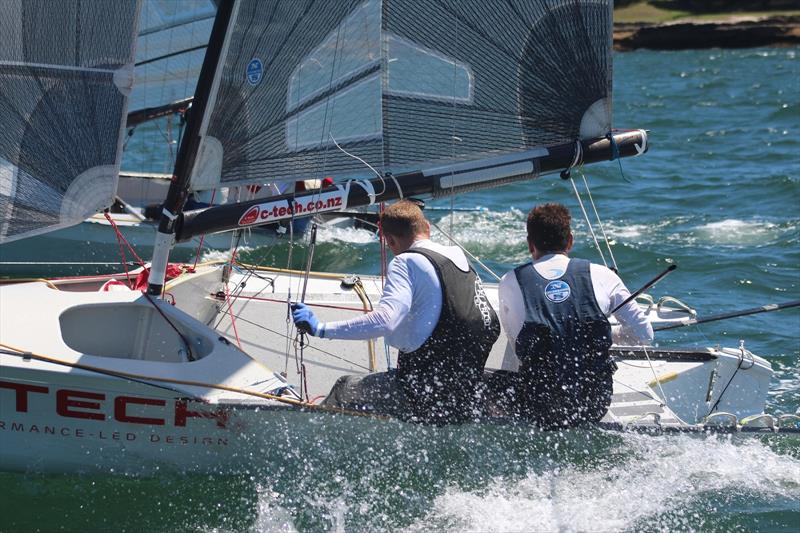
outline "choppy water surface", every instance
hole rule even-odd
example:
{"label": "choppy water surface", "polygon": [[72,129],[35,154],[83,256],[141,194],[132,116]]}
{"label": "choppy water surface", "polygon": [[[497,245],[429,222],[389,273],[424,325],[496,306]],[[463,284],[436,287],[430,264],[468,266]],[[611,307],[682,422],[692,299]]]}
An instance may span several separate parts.
{"label": "choppy water surface", "polygon": [[[288,531],[400,530],[417,531],[794,530],[800,525],[800,437],[648,436],[589,431],[543,434],[526,429],[476,425],[441,430],[327,417],[286,424],[296,429],[255,455],[249,476],[224,477],[168,475],[157,477],[0,475],[0,528],[9,530]],[[634,289],[673,262],[680,268],[650,292],[656,297],[672,294],[697,309],[700,316],[800,298],[800,48],[627,53],[615,57],[615,125],[650,129],[651,150],[645,157],[623,161],[624,178],[615,162],[585,169],[622,277]],[[462,196],[452,206],[473,211],[430,211],[430,217],[500,274],[526,259],[524,223],[526,210],[539,201],[562,201],[572,208],[578,232],[575,255],[599,261],[569,185],[554,176],[538,181]],[[678,330],[658,337],[661,345],[735,345],[743,338],[748,348],[771,361],[776,372],[766,409],[775,415],[800,410],[800,314],[797,309]],[[368,231],[335,229],[322,231],[313,266],[319,270],[378,273],[378,243]],[[282,245],[269,249],[245,249],[245,260],[286,266],[288,248]],[[302,248],[295,248],[296,267],[304,262]],[[432,205],[449,209],[450,199]]]}

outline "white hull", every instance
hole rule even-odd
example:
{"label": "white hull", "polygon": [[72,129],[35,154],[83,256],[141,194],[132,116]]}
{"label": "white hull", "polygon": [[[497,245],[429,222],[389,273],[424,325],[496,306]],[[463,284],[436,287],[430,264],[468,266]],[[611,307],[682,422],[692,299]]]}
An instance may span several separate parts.
{"label": "white hull", "polygon": [[[382,340],[353,342],[310,339],[302,354],[294,352],[294,329],[287,323],[286,296],[301,292],[299,274],[265,269],[256,276],[234,273],[228,285],[229,299],[222,290],[220,265],[203,265],[195,274],[185,274],[169,283],[166,290],[175,298],[176,307],[160,302],[158,308],[137,292],[96,292],[105,277],[0,286],[0,359],[0,470],[60,472],[92,471],[143,472],[170,469],[204,472],[247,470],[248,458],[290,431],[305,431],[296,418],[311,416],[297,412],[300,389],[310,401],[325,394],[340,375],[385,370],[387,363]],[[656,351],[633,348],[618,350],[613,403],[604,421],[640,427],[657,423],[670,428],[698,427],[712,408],[731,413],[739,419],[762,413],[771,374],[770,363],[744,350]],[[363,300],[335,274],[316,274],[309,279],[306,300],[325,321],[358,315],[379,299],[380,279],[363,276]],[[514,369],[503,335],[491,353],[487,368]],[[676,311],[651,312],[653,321],[675,320],[685,316]],[[497,306],[497,285],[487,285],[487,295]],[[191,346],[191,354],[170,323],[178,329]],[[233,346],[237,334],[247,355]],[[396,353],[390,352],[391,365],[396,364]],[[285,372],[285,380],[272,371]],[[232,322],[227,303],[236,317]]]}

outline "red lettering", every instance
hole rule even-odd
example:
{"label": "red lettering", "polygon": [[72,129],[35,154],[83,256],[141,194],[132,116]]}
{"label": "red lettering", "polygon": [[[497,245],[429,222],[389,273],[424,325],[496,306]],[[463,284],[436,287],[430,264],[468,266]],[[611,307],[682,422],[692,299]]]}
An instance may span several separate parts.
{"label": "red lettering", "polygon": [[285,216],[287,213],[287,208],[285,207],[281,207],[278,211],[278,216]]}
{"label": "red lettering", "polygon": [[316,200],[315,206],[316,210],[319,210],[323,208],[324,207],[324,203],[320,200],[318,200],[317,202]]}
{"label": "red lettering", "polygon": [[263,220],[267,219],[269,215],[269,212],[265,210],[266,211],[261,212],[260,217]]}
{"label": "red lettering", "polygon": [[[64,389],[57,391],[56,411],[60,415],[66,417],[97,420],[105,420],[105,415],[102,413],[95,413],[83,411],[75,411],[71,408],[77,408],[99,410],[100,406],[99,401],[105,400],[105,395],[102,394]],[[72,397],[98,401],[81,401],[72,399]]]}
{"label": "red lettering", "polygon": [[44,393],[48,393],[49,389],[46,387],[31,385],[20,383],[0,381],[0,388],[5,388],[17,391],[16,392],[16,412],[28,412],[28,392]]}
{"label": "red lettering", "polygon": [[334,207],[341,207],[342,205],[342,199],[340,196],[339,198],[335,198],[335,202]]}
{"label": "red lettering", "polygon": [[177,400],[175,408],[175,427],[185,427],[187,418],[203,418],[216,420],[218,427],[225,428],[228,420],[228,413],[221,409],[213,411],[189,411],[185,400]]}
{"label": "red lettering", "polygon": [[114,417],[117,421],[130,423],[156,425],[165,425],[165,420],[160,418],[156,418],[133,416],[127,414],[127,404],[147,405],[151,405],[163,407],[167,404],[164,400],[148,398],[143,398],[123,396],[118,396],[114,402]]}

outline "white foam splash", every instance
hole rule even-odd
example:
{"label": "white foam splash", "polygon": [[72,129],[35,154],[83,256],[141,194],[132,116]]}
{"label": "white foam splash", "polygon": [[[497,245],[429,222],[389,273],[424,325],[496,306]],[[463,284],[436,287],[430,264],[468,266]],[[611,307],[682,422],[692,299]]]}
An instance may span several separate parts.
{"label": "white foam splash", "polygon": [[[531,473],[519,480],[496,479],[480,494],[451,488],[436,499],[431,514],[410,529],[419,531],[428,530],[433,523],[464,531],[601,531],[625,529],[637,526],[642,520],[650,520],[657,529],[685,529],[702,522],[703,518],[695,512],[683,510],[710,492],[722,492],[738,494],[757,494],[758,498],[784,497],[791,501],[800,498],[800,461],[774,452],[758,441],[735,442],[728,436],[702,438],[631,435],[625,439],[632,446],[634,453],[625,464],[605,463],[601,466],[583,467],[572,465],[539,473]],[[668,521],[685,523],[662,524],[665,513],[672,513]]]}
{"label": "white foam splash", "polygon": [[[506,261],[515,262],[525,260],[528,256],[526,241],[525,213],[513,207],[506,211],[496,211],[482,210],[453,212],[451,225],[451,217],[449,213],[437,218],[431,218],[440,228],[449,234],[468,249],[474,252],[480,250],[481,255],[501,257]],[[448,238],[433,226],[432,231],[432,240],[445,244],[451,244]]]}
{"label": "white foam splash", "polygon": [[257,488],[258,496],[258,507],[256,519],[252,527],[252,531],[266,531],[280,533],[294,533],[298,531],[293,522],[289,511],[281,507],[276,503],[278,495],[270,489],[259,485]]}
{"label": "white foam splash", "polygon": [[702,240],[707,240],[719,245],[733,245],[738,246],[765,243],[776,238],[783,231],[776,224],[764,221],[746,221],[735,219],[727,219],[722,221],[705,224],[695,228],[696,236]]}
{"label": "white foam splash", "polygon": [[[200,262],[227,262],[230,258],[230,250],[205,250],[200,257]],[[237,248],[237,255],[253,251],[255,249],[248,246],[241,246]]]}
{"label": "white foam splash", "polygon": [[323,225],[319,227],[317,235],[318,242],[333,242],[337,241],[355,244],[366,244],[378,241],[377,233],[366,229],[358,229],[350,227],[327,226]]}

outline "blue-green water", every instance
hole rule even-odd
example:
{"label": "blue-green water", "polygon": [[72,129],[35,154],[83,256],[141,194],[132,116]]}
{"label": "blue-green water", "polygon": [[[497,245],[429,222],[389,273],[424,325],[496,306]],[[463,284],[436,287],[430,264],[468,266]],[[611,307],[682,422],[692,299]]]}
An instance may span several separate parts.
{"label": "blue-green water", "polygon": [[[589,431],[541,434],[528,429],[474,425],[442,429],[329,418],[307,419],[301,432],[287,434],[281,445],[260,451],[248,476],[220,477],[172,475],[145,479],[114,476],[49,476],[0,474],[0,530],[265,531],[417,531],[796,530],[800,525],[800,437],[656,437]],[[615,57],[615,125],[650,129],[651,148],[647,156],[623,161],[624,179],[616,162],[585,169],[624,281],[634,289],[673,262],[680,267],[650,293],[678,297],[705,315],[800,298],[800,48],[722,51],[632,52]],[[572,208],[578,232],[575,255],[599,261],[569,185],[553,176],[538,181],[462,196],[453,200],[455,208],[484,208],[477,211],[430,211],[431,217],[500,274],[526,259],[524,220],[526,211],[537,202],[560,201]],[[776,372],[766,407],[771,414],[796,413],[800,410],[800,313],[796,309],[681,329],[658,337],[660,345],[738,345],[739,340],[771,362]],[[377,274],[379,266],[377,241],[366,231],[325,230],[316,251],[314,269]],[[286,266],[286,248],[247,251],[244,259]],[[449,209],[450,199],[432,205]]]}

